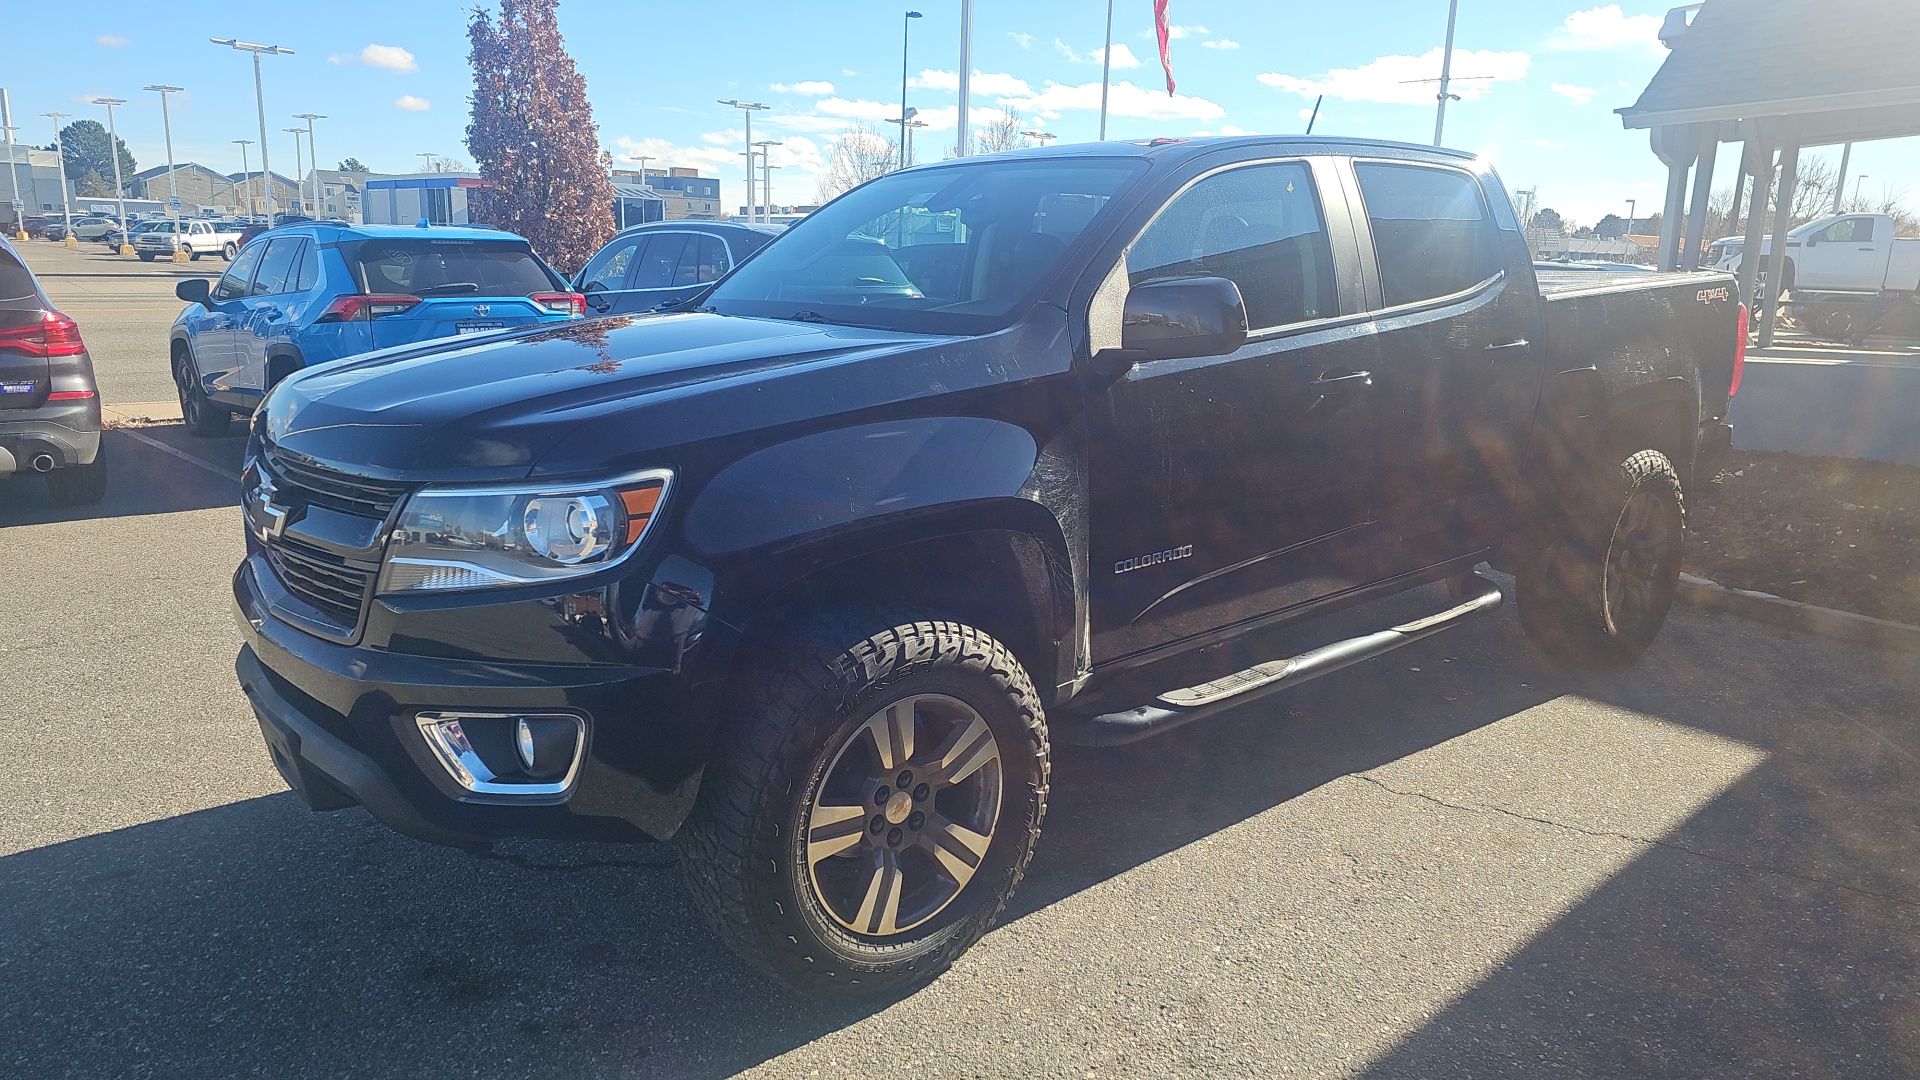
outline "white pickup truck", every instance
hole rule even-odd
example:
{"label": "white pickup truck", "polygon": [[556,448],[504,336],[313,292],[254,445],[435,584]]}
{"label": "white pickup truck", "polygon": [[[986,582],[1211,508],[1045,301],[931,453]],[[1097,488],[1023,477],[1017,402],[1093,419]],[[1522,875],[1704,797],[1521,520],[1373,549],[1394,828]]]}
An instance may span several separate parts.
{"label": "white pickup truck", "polygon": [[159,257],[171,257],[176,248],[186,253],[190,259],[197,260],[203,255],[219,253],[231,261],[238,249],[241,235],[240,228],[216,221],[183,219],[155,222],[148,230],[134,233],[132,244],[137,255],[146,262]]}
{"label": "white pickup truck", "polygon": [[[1903,314],[1910,320],[1920,317],[1920,238],[1896,238],[1893,218],[1883,214],[1839,214],[1818,218],[1788,232],[1781,281],[1782,295],[1790,294],[1789,311],[1817,336],[1858,341],[1892,315]],[[1712,268],[1738,272],[1745,246],[1741,237],[1728,237],[1715,242],[1707,251],[1707,264]],[[1771,236],[1760,242],[1761,256],[1771,254]]]}

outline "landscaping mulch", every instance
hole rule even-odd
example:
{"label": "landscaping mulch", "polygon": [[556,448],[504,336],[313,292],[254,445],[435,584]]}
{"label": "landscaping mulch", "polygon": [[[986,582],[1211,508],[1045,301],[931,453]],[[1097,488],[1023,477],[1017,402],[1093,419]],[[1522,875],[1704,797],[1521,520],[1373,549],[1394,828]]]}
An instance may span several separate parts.
{"label": "landscaping mulch", "polygon": [[1729,587],[1765,592],[1808,603],[1920,626],[1920,467],[1856,460],[1734,451],[1717,477],[1688,493],[1690,537],[1685,569]]}

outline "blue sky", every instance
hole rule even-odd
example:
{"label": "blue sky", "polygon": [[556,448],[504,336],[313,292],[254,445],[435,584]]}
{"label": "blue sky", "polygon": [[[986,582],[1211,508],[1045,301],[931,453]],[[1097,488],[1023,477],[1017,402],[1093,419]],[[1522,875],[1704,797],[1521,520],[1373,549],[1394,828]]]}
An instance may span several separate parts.
{"label": "blue sky", "polygon": [[[118,128],[143,167],[164,163],[158,97],[139,88],[165,80],[188,88],[172,102],[175,158],[239,169],[238,138],[258,138],[249,58],[206,41],[212,35],[290,46],[297,54],[265,59],[271,158],[277,171],[292,172],[294,112],[323,112],[316,141],[328,166],[351,154],[379,171],[414,171],[425,151],[471,162],[463,144],[468,90],[463,0],[315,9],[305,5],[175,5],[110,1],[87,5],[84,16],[13,27],[45,48],[12,51],[1,74],[11,91],[18,138],[44,144],[52,135],[47,110],[104,118],[89,98],[108,93],[133,100],[118,112]],[[826,5],[749,1],[693,6],[562,0],[560,23],[587,83],[603,145],[620,159],[693,166],[721,177],[729,206],[740,202],[740,114],[715,103],[717,98],[754,98],[774,108],[755,117],[754,138],[775,138],[775,200],[810,202],[833,141],[855,121],[898,115],[903,4],[848,0]],[[1269,0],[1173,0],[1175,98],[1165,93],[1152,39],[1151,0],[1119,0],[1110,137],[1300,131],[1316,94],[1328,95],[1315,132],[1429,142],[1433,129],[1432,85],[1413,81],[1438,75],[1446,0],[1286,3]],[[1446,142],[1491,156],[1512,188],[1539,187],[1541,203],[1585,223],[1637,201],[1642,215],[1659,207],[1664,175],[1641,132],[1624,132],[1612,110],[1632,103],[1666,53],[1652,38],[1666,4],[1583,0],[1461,0],[1453,68],[1463,100],[1449,105]],[[1096,136],[1102,0],[977,0],[974,7],[973,102],[977,121],[1010,105],[1032,126],[1074,142]],[[910,101],[933,126],[921,133],[920,156],[954,136],[958,0],[916,0],[925,17],[912,23]],[[1867,174],[1866,192],[1920,190],[1920,139],[1856,147],[1851,172]],[[1724,152],[1721,185],[1732,175]]]}

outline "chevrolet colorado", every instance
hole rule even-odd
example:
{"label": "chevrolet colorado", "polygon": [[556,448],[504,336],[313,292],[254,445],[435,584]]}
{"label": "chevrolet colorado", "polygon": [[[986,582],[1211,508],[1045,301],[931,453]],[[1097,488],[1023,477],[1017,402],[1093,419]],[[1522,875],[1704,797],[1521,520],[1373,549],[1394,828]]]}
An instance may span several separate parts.
{"label": "chevrolet colorado", "polygon": [[[1452,627],[1503,600],[1481,562],[1514,574],[1523,625],[1542,650],[1571,665],[1620,666],[1649,647],[1674,596],[1684,534],[1683,490],[1729,432],[1723,420],[1744,352],[1744,309],[1723,273],[1537,275],[1507,196],[1486,163],[1451,151],[1367,141],[1250,137],[1061,146],[913,168],[869,182],[811,215],[679,309],[408,346],[303,369],[280,382],[254,416],[244,476],[248,552],[232,583],[245,643],[236,667],[279,772],[318,811],[360,804],[389,826],[427,841],[473,845],[509,835],[679,840],[690,890],[720,937],[763,970],[813,994],[901,994],[933,978],[987,930],[1019,883],[1040,836],[1054,742],[1117,744],[1159,733]],[[1276,627],[1300,643],[1279,654],[1258,651]]]}

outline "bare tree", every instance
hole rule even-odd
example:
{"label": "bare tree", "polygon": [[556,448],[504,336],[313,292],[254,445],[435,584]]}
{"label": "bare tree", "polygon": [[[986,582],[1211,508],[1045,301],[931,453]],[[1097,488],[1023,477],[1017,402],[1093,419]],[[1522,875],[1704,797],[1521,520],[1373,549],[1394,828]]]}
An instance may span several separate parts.
{"label": "bare tree", "polygon": [[990,122],[975,136],[976,153],[989,154],[1026,148],[1031,145],[1029,139],[1022,134],[1024,118],[1018,109],[1008,106],[1002,108],[1000,115]]}
{"label": "bare tree", "polygon": [[870,124],[860,123],[850,127],[834,140],[832,157],[827,170],[818,180],[817,193],[820,201],[824,203],[852,188],[892,171],[898,162],[897,145],[879,133]]}

